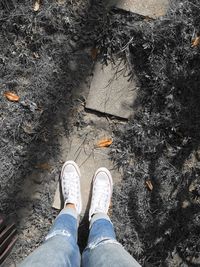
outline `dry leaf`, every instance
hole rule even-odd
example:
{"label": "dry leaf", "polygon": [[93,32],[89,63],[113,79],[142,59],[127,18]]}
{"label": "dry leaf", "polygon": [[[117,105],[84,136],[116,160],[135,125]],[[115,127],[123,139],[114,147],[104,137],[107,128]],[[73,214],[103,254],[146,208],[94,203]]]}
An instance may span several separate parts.
{"label": "dry leaf", "polygon": [[200,36],[196,37],[196,38],[192,40],[192,47],[195,47],[200,45]]}
{"label": "dry leaf", "polygon": [[47,163],[41,163],[43,164],[39,164],[35,166],[37,169],[48,170],[46,171],[51,171],[52,167]]}
{"label": "dry leaf", "polygon": [[111,138],[107,138],[109,139],[104,139],[100,140],[97,144],[97,147],[109,147],[112,143],[113,142]]}
{"label": "dry leaf", "polygon": [[145,184],[150,191],[154,190],[153,189],[153,186],[151,180],[147,180],[146,179]]}
{"label": "dry leaf", "polygon": [[4,95],[9,101],[18,102],[19,100],[19,96],[14,93],[8,91],[4,93]]}
{"label": "dry leaf", "polygon": [[36,0],[33,8],[34,11],[38,11],[40,7],[40,0]]}
{"label": "dry leaf", "polygon": [[93,60],[96,60],[98,53],[98,49],[96,48],[92,48],[91,51],[91,55]]}

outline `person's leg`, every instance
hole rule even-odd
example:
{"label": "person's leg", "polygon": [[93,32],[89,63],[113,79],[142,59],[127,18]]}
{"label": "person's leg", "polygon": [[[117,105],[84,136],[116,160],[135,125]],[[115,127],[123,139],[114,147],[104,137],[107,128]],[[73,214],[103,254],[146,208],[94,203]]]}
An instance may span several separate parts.
{"label": "person's leg", "polygon": [[88,240],[88,244],[82,255],[82,267],[107,267],[111,266],[120,267],[140,267],[139,263],[124,249],[122,245],[117,242],[114,229],[109,217],[107,214],[109,208],[112,192],[112,178],[110,172],[104,168],[100,168],[96,173],[93,180],[93,184],[92,199],[90,211],[89,215],[90,223],[90,232]]}
{"label": "person's leg", "polygon": [[64,199],[65,205],[65,209],[63,209],[56,219],[52,228],[46,238],[45,242],[19,265],[21,267],[41,267],[45,266],[50,267],[80,267],[80,254],[79,249],[77,245],[77,225],[78,227],[77,218],[81,211],[82,205],[81,201],[80,182],[80,172],[78,167],[75,163],[71,161],[67,161],[63,166],[61,174],[62,191]]}
{"label": "person's leg", "polygon": [[93,216],[91,222],[90,234],[89,235],[88,244],[82,255],[82,267],[109,267],[113,266],[118,267],[140,267],[139,263],[125,250],[121,244],[117,242],[113,226],[108,216],[102,213],[98,213]]}
{"label": "person's leg", "polygon": [[77,212],[73,209],[67,208],[63,209],[56,219],[49,233],[46,238],[45,242],[24,260],[20,265],[20,267],[45,267],[43,266],[52,267],[68,267],[72,266],[76,267],[80,266],[80,254],[79,249],[77,245]]}

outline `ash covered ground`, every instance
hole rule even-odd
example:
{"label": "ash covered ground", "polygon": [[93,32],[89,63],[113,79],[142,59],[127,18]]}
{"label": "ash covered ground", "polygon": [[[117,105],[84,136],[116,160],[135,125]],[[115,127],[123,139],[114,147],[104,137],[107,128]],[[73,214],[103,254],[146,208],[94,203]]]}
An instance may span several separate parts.
{"label": "ash covered ground", "polygon": [[[82,121],[74,116],[77,103],[73,103],[72,95],[89,74],[92,66],[92,60],[87,51],[79,47],[79,39],[81,35],[81,18],[86,15],[89,5],[88,1],[77,1],[73,3],[69,1],[44,1],[41,5],[39,12],[33,12],[33,3],[29,1],[1,1],[0,22],[0,48],[1,120],[1,154],[0,159],[1,163],[1,186],[0,190],[1,198],[1,213],[17,221],[19,238],[11,257],[15,262],[19,262],[35,248],[44,238],[58,212],[52,210],[51,206],[62,163],[59,157],[60,148],[59,137],[70,133],[74,124],[80,125]],[[11,91],[20,96],[20,101],[16,103],[8,101],[4,96],[5,91]]]}
{"label": "ash covered ground", "polygon": [[[199,237],[200,231],[199,190],[200,160],[199,142],[200,128],[200,67],[200,48],[198,38],[200,34],[200,2],[195,0],[172,1],[169,11],[165,17],[156,20],[116,9],[108,9],[99,1],[78,1],[74,3],[70,1],[43,1],[39,12],[34,12],[28,1],[1,2],[0,18],[1,36],[0,40],[1,120],[1,212],[16,218],[18,224],[19,240],[11,256],[14,261],[18,262],[41,243],[56,215],[50,207],[60,167],[58,134],[69,134],[72,127],[81,127],[81,117],[74,115],[74,105],[71,95],[91,73],[93,62],[88,49],[97,48],[99,52],[98,56],[105,64],[118,56],[130,66],[130,79],[137,76],[139,91],[137,102],[133,108],[136,112],[134,117],[125,126],[119,128],[116,132],[111,156],[117,166],[123,168],[124,176],[121,185],[114,190],[112,219],[116,228],[118,239],[143,266],[200,266],[200,244]],[[31,199],[25,193],[28,189],[27,180],[36,169],[53,157],[54,172],[46,176],[49,166],[43,165],[44,173],[41,179],[36,181],[41,191]],[[21,98],[19,103],[8,102],[3,96],[4,91],[15,91]],[[147,182],[152,185],[153,190],[148,190]],[[66,111],[69,115],[66,120]]]}

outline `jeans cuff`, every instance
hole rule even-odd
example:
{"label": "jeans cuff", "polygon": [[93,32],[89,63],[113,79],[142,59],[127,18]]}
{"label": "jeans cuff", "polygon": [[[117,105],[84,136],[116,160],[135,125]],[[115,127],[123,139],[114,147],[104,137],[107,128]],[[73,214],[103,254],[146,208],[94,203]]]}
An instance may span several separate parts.
{"label": "jeans cuff", "polygon": [[58,216],[65,214],[70,215],[76,219],[78,219],[78,214],[75,209],[69,208],[66,208],[62,209],[62,210],[59,214]]}
{"label": "jeans cuff", "polygon": [[93,215],[90,222],[90,228],[91,228],[94,222],[100,219],[103,219],[108,220],[112,225],[112,223],[108,215],[104,213],[97,213]]}

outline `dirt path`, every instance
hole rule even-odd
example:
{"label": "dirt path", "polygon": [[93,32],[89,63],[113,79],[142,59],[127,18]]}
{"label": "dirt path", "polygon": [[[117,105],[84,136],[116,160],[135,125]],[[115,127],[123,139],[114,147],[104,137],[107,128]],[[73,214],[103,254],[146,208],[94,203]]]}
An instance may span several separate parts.
{"label": "dirt path", "polygon": [[[83,210],[81,218],[85,220],[84,215],[86,215],[88,205],[91,181],[94,173],[97,168],[103,166],[107,167],[111,172],[116,185],[121,179],[121,172],[113,164],[110,158],[110,153],[113,147],[96,148],[98,141],[107,138],[115,139],[113,132],[116,128],[125,123],[125,121],[101,114],[86,111],[84,102],[89,92],[89,87],[90,79],[88,79],[71,96],[71,104],[69,108],[66,104],[59,111],[54,119],[54,124],[48,129],[53,131],[51,138],[45,140],[36,147],[32,152],[36,161],[29,174],[24,178],[24,182],[20,188],[15,198],[17,205],[17,216],[19,233],[18,242],[11,255],[5,264],[12,263],[13,260],[19,262],[21,258],[30,253],[38,244],[38,240],[42,241],[45,235],[48,231],[55,217],[58,213],[62,206],[60,202],[60,195],[58,191],[54,196],[59,179],[60,170],[63,163],[67,160],[74,160],[79,164],[82,174],[81,186],[82,184]],[[87,235],[83,235],[80,246],[84,246],[87,239]],[[51,210],[51,204],[55,209]],[[85,222],[87,228],[87,217]],[[21,254],[18,253],[20,248]]]}

